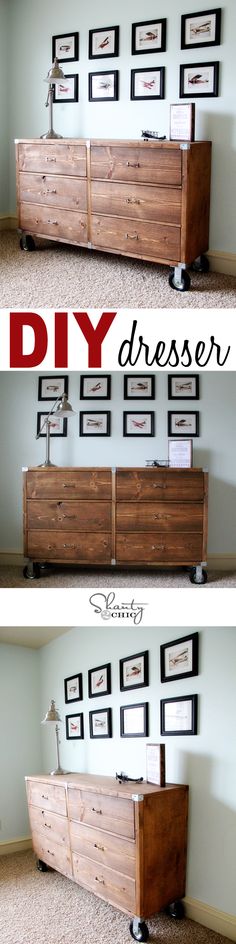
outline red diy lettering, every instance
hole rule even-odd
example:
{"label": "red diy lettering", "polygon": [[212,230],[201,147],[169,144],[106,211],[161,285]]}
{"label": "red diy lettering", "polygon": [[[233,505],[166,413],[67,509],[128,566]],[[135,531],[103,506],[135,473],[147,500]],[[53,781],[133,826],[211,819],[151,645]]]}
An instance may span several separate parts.
{"label": "red diy lettering", "polygon": [[87,313],[83,312],[78,314],[74,312],[74,316],[88,344],[88,368],[101,368],[101,349],[102,343],[116,315],[116,312],[104,312],[101,317],[95,329],[94,328]]}
{"label": "red diy lettering", "polygon": [[[27,313],[15,312],[10,314],[10,368],[34,367],[38,365],[43,361],[47,351],[47,331],[45,323],[41,316],[33,312]],[[34,348],[31,354],[23,354],[23,330],[24,326],[30,326],[34,332]]]}

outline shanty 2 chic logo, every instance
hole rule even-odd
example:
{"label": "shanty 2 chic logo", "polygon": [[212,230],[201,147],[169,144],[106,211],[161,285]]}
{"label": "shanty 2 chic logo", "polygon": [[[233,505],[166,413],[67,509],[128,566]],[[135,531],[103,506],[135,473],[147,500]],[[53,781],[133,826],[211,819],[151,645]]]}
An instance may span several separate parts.
{"label": "shanty 2 chic logo", "polygon": [[101,593],[96,593],[89,597],[89,602],[93,607],[95,613],[99,615],[103,621],[111,619],[127,619],[133,622],[136,625],[141,624],[146,603],[140,603],[132,599],[131,602],[117,603],[115,601],[116,599],[114,591],[107,594]]}

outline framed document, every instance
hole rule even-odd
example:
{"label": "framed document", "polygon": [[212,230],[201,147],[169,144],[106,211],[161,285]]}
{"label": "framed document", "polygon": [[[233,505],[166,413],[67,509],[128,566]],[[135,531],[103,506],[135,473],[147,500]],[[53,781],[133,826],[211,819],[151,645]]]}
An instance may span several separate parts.
{"label": "framed document", "polygon": [[195,129],[195,103],[180,104],[170,104],[170,140],[177,141],[194,141]]}
{"label": "framed document", "polygon": [[165,785],[165,744],[152,744],[150,743],[146,745],[146,776],[147,782],[164,787]]}
{"label": "framed document", "polygon": [[188,439],[184,440],[178,439],[180,440],[169,440],[168,445],[168,453],[169,465],[170,467],[185,468],[191,468],[192,466],[193,444],[192,439]]}

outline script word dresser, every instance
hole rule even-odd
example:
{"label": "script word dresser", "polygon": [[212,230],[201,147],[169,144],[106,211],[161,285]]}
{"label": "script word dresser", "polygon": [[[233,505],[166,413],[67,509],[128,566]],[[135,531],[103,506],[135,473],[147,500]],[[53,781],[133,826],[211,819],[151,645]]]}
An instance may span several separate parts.
{"label": "script word dresser", "polygon": [[30,578],[40,576],[40,565],[47,563],[89,566],[118,566],[122,568],[181,566],[190,568],[190,578],[193,583],[200,584],[206,582],[207,515],[208,474],[200,468],[181,469],[167,468],[49,468],[24,469],[24,556],[30,560],[24,569],[24,576]]}
{"label": "script word dresser", "polygon": [[182,785],[153,786],[147,783],[119,783],[115,778],[84,774],[69,774],[54,776],[27,777],[26,782],[33,847],[38,859],[38,867],[43,870],[50,866],[127,914],[131,917],[130,932],[137,941],[148,941],[146,919],[170,905],[172,914],[181,916],[181,899],[185,893],[187,834],[188,786]]}
{"label": "script word dresser", "polygon": [[183,292],[190,287],[190,277],[186,267],[193,265],[200,271],[208,271],[208,261],[204,254],[208,248],[209,225],[211,145],[209,141],[183,142],[145,140],[129,141],[124,140],[30,139],[16,141],[18,222],[21,249],[31,250],[35,248],[34,236],[51,239],[97,250],[102,250],[170,266],[173,270],[169,276],[170,287]]}

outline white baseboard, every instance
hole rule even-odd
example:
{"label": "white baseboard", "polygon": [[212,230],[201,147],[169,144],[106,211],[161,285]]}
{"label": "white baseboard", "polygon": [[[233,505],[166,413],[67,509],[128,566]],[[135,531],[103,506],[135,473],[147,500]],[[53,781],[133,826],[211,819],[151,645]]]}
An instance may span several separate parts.
{"label": "white baseboard", "polygon": [[0,856],[5,855],[12,854],[25,851],[32,849],[32,841],[31,836],[27,838],[22,838],[5,842],[0,842]]}
{"label": "white baseboard", "polygon": [[236,277],[236,253],[227,253],[220,251],[209,250],[207,254],[209,260],[210,266],[210,271],[217,272],[228,275],[234,276]]}
{"label": "white baseboard", "polygon": [[224,936],[230,940],[236,941],[236,915],[228,914],[200,901],[187,897],[184,900],[186,916],[200,924]]}

